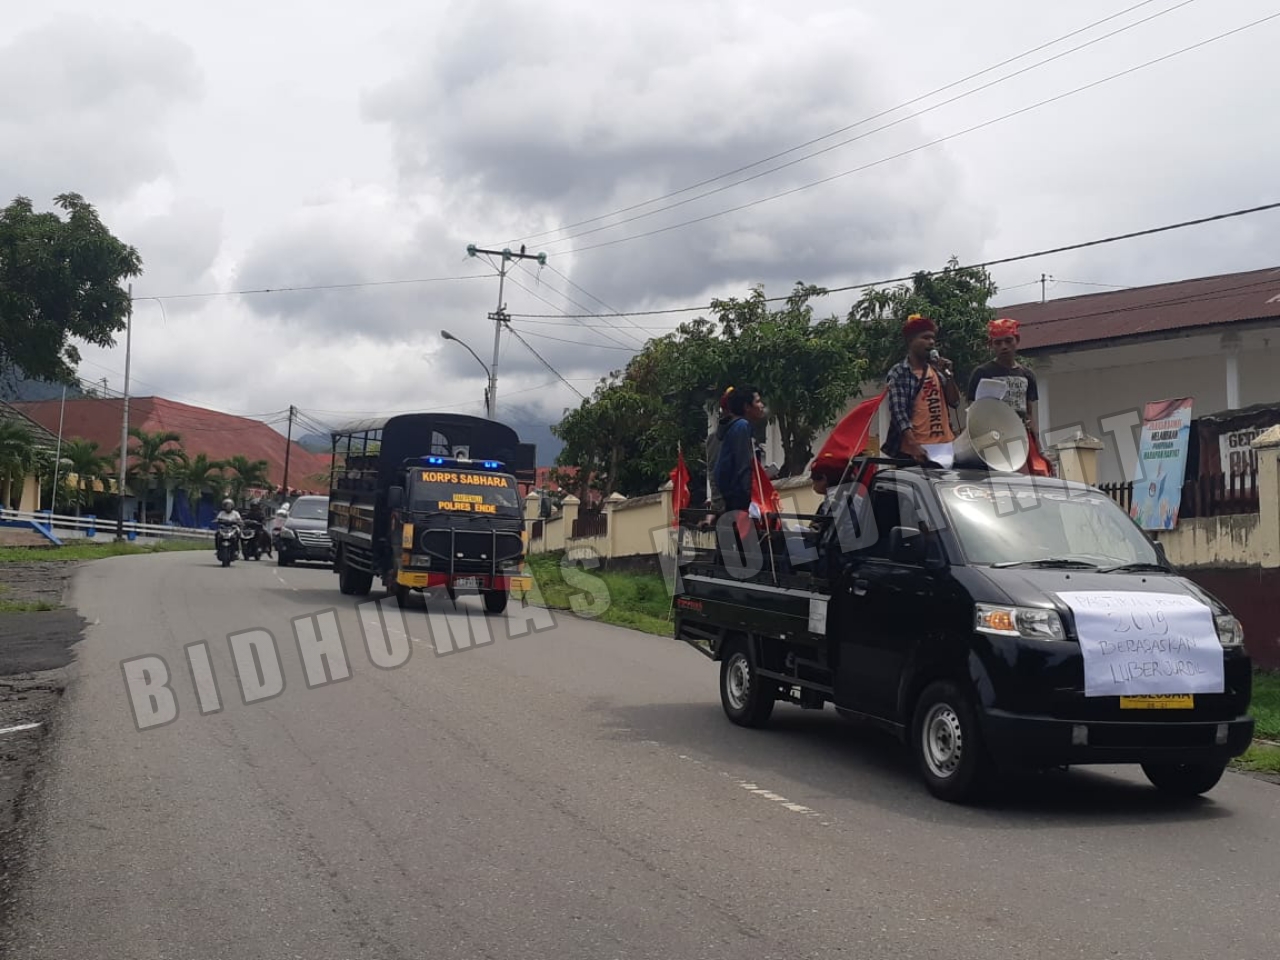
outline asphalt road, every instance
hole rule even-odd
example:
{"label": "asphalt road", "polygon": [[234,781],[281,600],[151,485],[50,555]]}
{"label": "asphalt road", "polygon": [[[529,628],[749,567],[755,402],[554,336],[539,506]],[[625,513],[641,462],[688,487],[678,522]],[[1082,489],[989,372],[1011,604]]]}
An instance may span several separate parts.
{"label": "asphalt road", "polygon": [[[372,665],[352,599],[341,595],[330,572],[247,562],[222,570],[209,553],[96,561],[81,571],[70,599],[89,623],[72,675],[48,775],[32,813],[34,840],[5,955],[16,958],[477,958],[662,958],[935,958],[979,960],[1077,958],[1269,960],[1280,955],[1280,794],[1274,785],[1233,773],[1203,801],[1170,804],[1126,769],[1054,774],[1013,783],[992,806],[974,810],[942,804],[925,793],[896,744],[823,713],[780,706],[769,731],[737,729],[720,712],[714,664],[679,643],[556,614],[554,626],[491,619],[492,642],[449,653],[444,622],[409,612],[409,660],[391,669]],[[309,689],[291,619],[336,609],[351,677]],[[137,729],[121,662],[160,654],[171,672],[179,716],[163,727]],[[270,673],[248,659],[236,670],[228,634],[269,630],[283,662],[284,692],[246,705],[238,681]],[[206,641],[222,709],[202,715],[183,647]]]}

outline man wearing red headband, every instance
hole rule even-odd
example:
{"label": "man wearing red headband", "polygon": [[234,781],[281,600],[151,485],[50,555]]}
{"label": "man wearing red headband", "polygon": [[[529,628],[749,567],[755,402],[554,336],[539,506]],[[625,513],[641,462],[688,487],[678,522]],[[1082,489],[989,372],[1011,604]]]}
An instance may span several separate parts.
{"label": "man wearing red headband", "polygon": [[[1038,399],[1038,389],[1034,372],[1018,363],[1017,351],[1020,340],[1018,320],[1009,318],[1001,318],[989,322],[988,329],[989,342],[994,354],[994,359],[976,368],[968,381],[967,400],[972,403],[978,395],[982,380],[996,381],[988,386],[998,391],[1000,384],[1004,387],[1003,399],[1019,413],[1031,435],[1036,436],[1036,403]],[[983,388],[984,395],[988,388]]]}
{"label": "man wearing red headband", "polygon": [[889,434],[881,448],[887,455],[911,457],[922,463],[932,460],[944,466],[951,466],[950,451],[955,438],[950,418],[950,409],[959,406],[959,391],[954,381],[952,361],[941,357],[931,358],[936,343],[937,327],[935,321],[914,313],[904,324],[903,334],[907,342],[908,356],[892,368],[887,377],[890,418]]}

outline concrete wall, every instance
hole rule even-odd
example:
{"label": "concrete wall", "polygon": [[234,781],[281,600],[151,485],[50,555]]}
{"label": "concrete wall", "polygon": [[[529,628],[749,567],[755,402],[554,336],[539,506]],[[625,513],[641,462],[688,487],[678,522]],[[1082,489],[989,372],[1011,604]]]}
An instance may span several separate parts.
{"label": "concrete wall", "polygon": [[1222,569],[1255,567],[1260,563],[1261,551],[1259,531],[1260,519],[1258,514],[1216,517],[1179,521],[1176,530],[1160,532],[1159,539],[1171,562],[1181,569],[1213,568]]}

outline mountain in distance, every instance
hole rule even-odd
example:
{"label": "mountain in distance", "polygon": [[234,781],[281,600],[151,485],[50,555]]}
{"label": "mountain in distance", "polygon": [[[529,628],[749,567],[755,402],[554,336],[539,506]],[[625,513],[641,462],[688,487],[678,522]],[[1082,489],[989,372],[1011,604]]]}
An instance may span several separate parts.
{"label": "mountain in distance", "polygon": [[[16,367],[0,370],[0,401],[13,402],[34,402],[61,399],[63,388],[61,384],[28,378],[24,374],[22,370]],[[84,396],[86,392],[76,384],[66,386],[66,395],[69,400]]]}

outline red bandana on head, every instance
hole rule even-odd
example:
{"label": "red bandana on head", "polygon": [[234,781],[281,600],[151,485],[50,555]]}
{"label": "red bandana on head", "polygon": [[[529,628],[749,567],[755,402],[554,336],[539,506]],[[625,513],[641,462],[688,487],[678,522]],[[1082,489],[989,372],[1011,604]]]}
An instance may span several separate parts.
{"label": "red bandana on head", "polygon": [[908,341],[923,333],[928,332],[937,333],[938,327],[934,321],[919,314],[913,314],[907,318],[903,328],[903,335]]}
{"label": "red bandana on head", "polygon": [[988,326],[988,331],[990,339],[997,339],[1007,337],[1019,337],[1019,322],[1011,318],[1000,318],[990,322]]}

